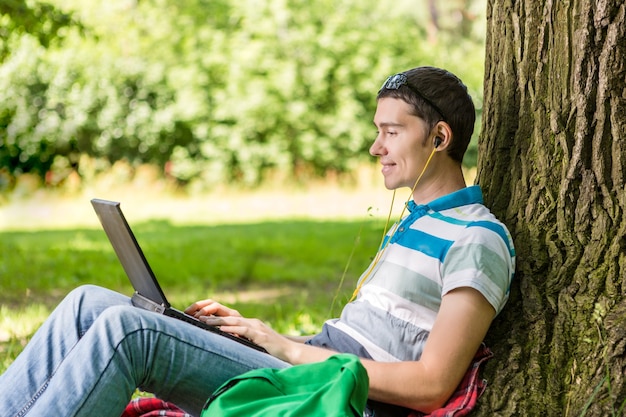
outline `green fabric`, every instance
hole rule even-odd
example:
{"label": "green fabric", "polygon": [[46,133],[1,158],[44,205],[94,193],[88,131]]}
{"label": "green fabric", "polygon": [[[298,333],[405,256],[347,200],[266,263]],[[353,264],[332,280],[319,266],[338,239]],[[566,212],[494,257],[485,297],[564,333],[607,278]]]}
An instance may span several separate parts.
{"label": "green fabric", "polygon": [[243,417],[260,416],[269,417],[276,416],[287,417],[291,416],[306,417],[361,417],[367,400],[369,381],[366,370],[356,356],[349,354],[337,354],[322,362],[299,365],[283,369],[264,368],[251,371],[229,380],[216,390],[204,407],[200,417]]}

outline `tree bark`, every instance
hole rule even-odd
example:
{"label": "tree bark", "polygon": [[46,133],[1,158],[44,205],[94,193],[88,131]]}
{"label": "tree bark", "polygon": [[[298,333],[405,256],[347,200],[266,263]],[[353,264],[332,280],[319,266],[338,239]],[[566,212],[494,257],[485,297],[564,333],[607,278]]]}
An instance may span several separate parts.
{"label": "tree bark", "polygon": [[496,320],[486,340],[497,356],[488,365],[484,375],[490,382],[475,415],[564,416],[606,416],[626,414],[626,279],[626,7],[623,0],[545,0],[488,0],[487,40],[482,129],[479,142],[478,181],[483,188],[486,202],[511,231],[517,250],[517,269],[508,306]]}

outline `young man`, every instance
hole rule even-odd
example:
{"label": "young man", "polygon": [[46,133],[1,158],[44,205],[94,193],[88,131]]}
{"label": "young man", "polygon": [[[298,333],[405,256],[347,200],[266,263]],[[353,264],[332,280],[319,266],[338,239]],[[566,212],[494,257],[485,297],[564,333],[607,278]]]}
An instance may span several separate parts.
{"label": "young man", "polygon": [[448,71],[430,67],[420,67],[389,77],[378,94],[378,106],[373,120],[379,132],[369,152],[380,159],[386,188],[393,189],[408,187],[413,189],[407,215],[390,230],[375,259],[359,280],[355,300],[346,305],[340,318],[326,322],[320,334],[307,338],[289,338],[278,334],[259,320],[244,318],[236,311],[211,300],[200,301],[187,308],[186,312],[226,331],[246,338],[265,348],[269,355],[177,320],[133,307],[128,297],[94,286],[79,287],[67,296],[0,379],[0,408],[7,416],[80,416],[94,415],[118,417],[138,386],[197,415],[208,396],[227,379],[258,367],[283,367],[326,359],[337,351],[358,354],[369,374],[371,406],[366,415],[407,416],[407,408],[428,412],[443,406],[463,378],[495,315],[504,307],[514,271],[514,249],[506,228],[483,206],[479,186],[466,187],[460,164],[471,136],[475,118],[474,107],[463,83]]}

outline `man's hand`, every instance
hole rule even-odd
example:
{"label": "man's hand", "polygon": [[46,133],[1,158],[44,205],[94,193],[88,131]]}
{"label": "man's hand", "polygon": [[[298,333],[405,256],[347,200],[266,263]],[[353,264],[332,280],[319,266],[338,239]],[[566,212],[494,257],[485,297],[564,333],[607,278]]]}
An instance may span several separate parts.
{"label": "man's hand", "polygon": [[237,310],[227,307],[211,299],[208,299],[196,302],[185,309],[185,313],[198,319],[210,325],[219,327],[221,331],[245,338],[262,347],[270,354],[286,361],[290,361],[291,352],[303,346],[301,340],[288,338],[276,332],[263,322],[257,319],[244,318]]}
{"label": "man's hand", "polygon": [[207,299],[205,300],[198,301],[187,307],[184,311],[185,313],[196,318],[200,318],[202,316],[209,316],[232,317],[242,317],[240,313],[236,310],[225,306],[211,299]]}

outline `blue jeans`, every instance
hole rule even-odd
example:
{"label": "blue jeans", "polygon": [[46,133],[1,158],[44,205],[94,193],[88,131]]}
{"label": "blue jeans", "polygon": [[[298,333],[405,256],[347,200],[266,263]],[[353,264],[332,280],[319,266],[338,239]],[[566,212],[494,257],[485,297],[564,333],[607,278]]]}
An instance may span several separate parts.
{"label": "blue jeans", "polygon": [[276,358],[228,339],[177,320],[132,306],[128,297],[97,286],[82,286],[71,292],[54,311],[33,337],[23,351],[0,378],[0,413],[7,416],[104,416],[119,417],[137,387],[153,393],[160,398],[174,403],[191,414],[198,416],[205,401],[216,388],[233,376],[261,367],[283,368],[291,365]]}

